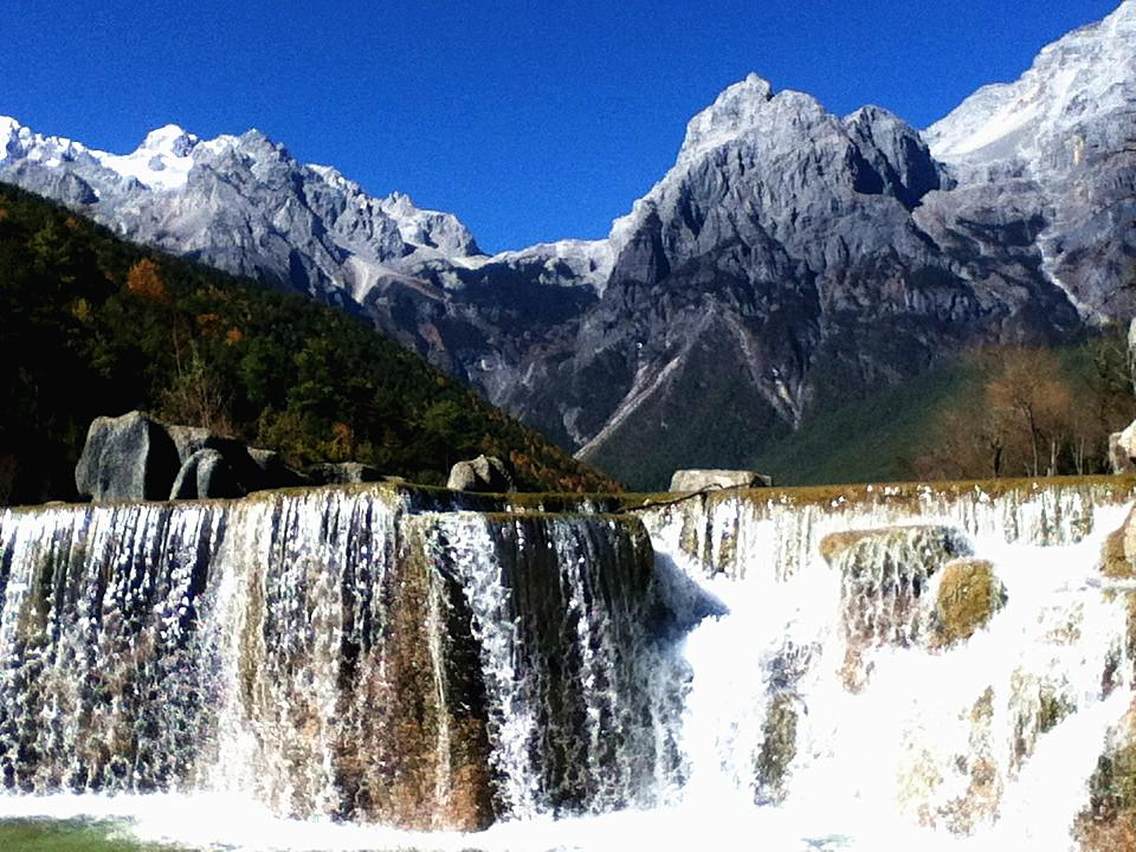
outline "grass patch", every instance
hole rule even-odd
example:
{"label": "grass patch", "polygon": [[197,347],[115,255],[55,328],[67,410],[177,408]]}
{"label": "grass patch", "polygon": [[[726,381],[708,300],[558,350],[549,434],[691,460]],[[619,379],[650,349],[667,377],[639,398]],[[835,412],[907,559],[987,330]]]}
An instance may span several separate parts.
{"label": "grass patch", "polygon": [[0,848],[8,852],[189,852],[185,848],[162,845],[143,844],[123,837],[120,827],[113,822],[101,821],[30,819],[0,820]]}

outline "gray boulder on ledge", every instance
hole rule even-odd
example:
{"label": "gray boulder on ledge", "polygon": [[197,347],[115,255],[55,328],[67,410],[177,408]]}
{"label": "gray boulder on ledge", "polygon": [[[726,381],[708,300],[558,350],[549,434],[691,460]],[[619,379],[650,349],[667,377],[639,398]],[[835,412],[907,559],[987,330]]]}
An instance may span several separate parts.
{"label": "gray boulder on ledge", "polygon": [[1136,473],[1136,421],[1121,432],[1112,434],[1109,440],[1109,457],[1113,472],[1119,475]]}
{"label": "gray boulder on ledge", "polygon": [[375,482],[385,479],[384,475],[376,468],[359,462],[345,462],[341,463],[322,463],[309,466],[304,469],[304,474],[312,485],[337,485]]}
{"label": "gray boulder on ledge", "polygon": [[771,477],[755,471],[741,470],[697,469],[676,470],[672,478],[669,491],[678,493],[730,488],[764,488],[771,487],[773,482]]}
{"label": "gray boulder on ledge", "polygon": [[220,451],[207,448],[193,453],[182,466],[168,495],[171,500],[185,499],[234,498],[243,496],[248,492],[237,481],[232,469]]}
{"label": "gray boulder on ledge", "polygon": [[474,459],[457,463],[452,467],[446,487],[452,490],[492,493],[502,493],[516,491],[515,481],[510,467],[501,459],[481,455]]}
{"label": "gray boulder on ledge", "polygon": [[79,494],[99,502],[122,500],[163,500],[169,496],[171,485],[177,476],[180,465],[177,449],[163,425],[136,410],[119,417],[98,417],[91,423],[84,448],[75,472],[75,484]]}

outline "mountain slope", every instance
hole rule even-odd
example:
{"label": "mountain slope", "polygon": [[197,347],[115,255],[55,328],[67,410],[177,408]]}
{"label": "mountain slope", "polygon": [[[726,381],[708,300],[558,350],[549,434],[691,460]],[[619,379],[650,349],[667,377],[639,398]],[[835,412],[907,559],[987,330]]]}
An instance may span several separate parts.
{"label": "mountain slope", "polygon": [[442,483],[452,462],[483,452],[511,458],[526,488],[561,490],[609,490],[618,487],[422,361],[344,313],[129,244],[90,222],[15,188],[0,185],[0,358],[6,367],[0,375],[0,503],[75,497],[72,471],[92,418],[142,407],[178,422],[207,426],[283,452],[294,463],[356,459],[419,482]]}

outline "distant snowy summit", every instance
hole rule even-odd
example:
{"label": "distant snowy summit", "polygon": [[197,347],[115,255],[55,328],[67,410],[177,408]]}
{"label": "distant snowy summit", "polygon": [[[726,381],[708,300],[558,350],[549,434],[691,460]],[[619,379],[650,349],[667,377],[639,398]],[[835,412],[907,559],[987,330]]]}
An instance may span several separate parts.
{"label": "distant snowy summit", "polygon": [[[404,265],[406,258],[464,258],[481,254],[470,231],[452,214],[418,208],[409,197],[398,192],[384,198],[373,197],[331,167],[298,164],[284,148],[256,130],[204,140],[174,124],[151,131],[135,151],[125,154],[107,153],[65,138],[39,134],[10,117],[0,118],[0,176],[68,203],[86,207],[91,214],[134,239],[181,253],[189,253],[233,271],[277,275],[285,271],[294,279],[298,271],[313,286],[353,285],[343,266],[349,257],[355,270]],[[227,226],[239,222],[238,234]],[[234,248],[248,257],[234,257]],[[295,251],[304,255],[298,264]]]}
{"label": "distant snowy summit", "polygon": [[[1131,116],[1136,97],[1136,0],[1127,0],[1101,22],[1082,27],[1043,49],[1030,68],[1016,82],[988,85],[978,90],[950,114],[927,129],[926,135],[935,156],[945,162],[967,165],[1018,159],[1032,168],[1076,166],[1083,162],[1092,144],[1106,145],[1121,140],[1132,129]],[[1117,139],[1088,139],[1083,132],[1086,122],[1109,113],[1118,113]]]}

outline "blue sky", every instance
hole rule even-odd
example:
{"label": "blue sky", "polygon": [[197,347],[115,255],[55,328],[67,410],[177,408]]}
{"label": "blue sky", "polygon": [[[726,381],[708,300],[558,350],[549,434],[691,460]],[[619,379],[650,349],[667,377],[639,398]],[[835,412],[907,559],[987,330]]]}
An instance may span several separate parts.
{"label": "blue sky", "polygon": [[173,121],[205,137],[259,127],[305,161],[332,164],[376,195],[402,189],[422,205],[453,211],[466,220],[485,249],[496,250],[569,236],[600,237],[672,164],[687,120],[727,85],[754,70],[780,88],[804,89],[841,115],[869,102],[888,107],[920,127],[938,118],[981,84],[1018,77],[1042,45],[1115,9],[1119,0],[1066,0],[1056,3],[979,0],[821,2],[817,0],[690,0],[466,3],[419,0],[297,2],[264,0],[169,2],[7,0],[0,54],[0,114],[10,114],[41,132],[66,135],[110,151],[131,151],[149,129]]}

